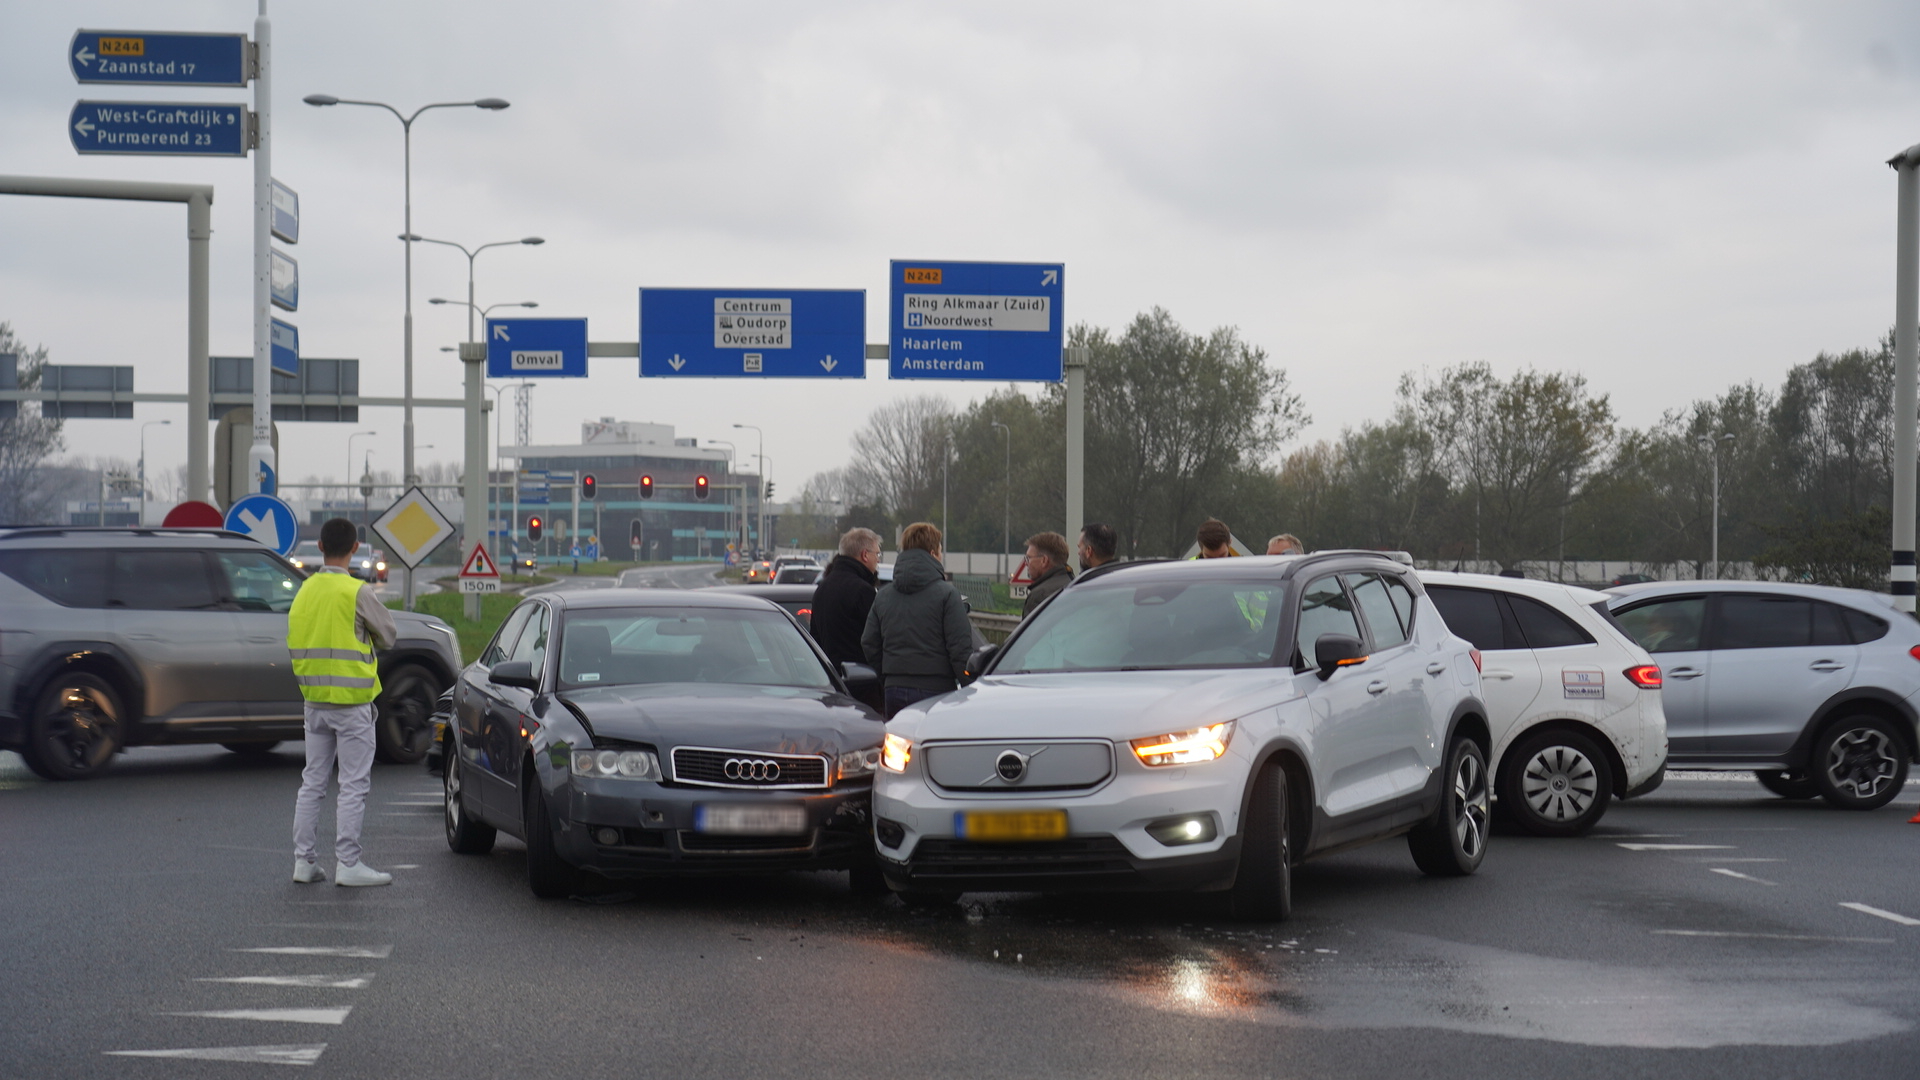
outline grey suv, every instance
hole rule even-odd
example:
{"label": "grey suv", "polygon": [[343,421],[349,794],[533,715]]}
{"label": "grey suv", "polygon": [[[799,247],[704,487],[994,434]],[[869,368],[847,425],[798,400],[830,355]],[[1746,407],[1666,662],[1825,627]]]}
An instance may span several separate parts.
{"label": "grey suv", "polygon": [[1740,581],[1640,583],[1609,589],[1612,614],[1662,668],[1670,768],[1754,770],[1762,785],[1785,798],[1821,797],[1836,806],[1867,811],[1884,805],[1898,795],[1920,746],[1915,717],[1920,700],[1920,624],[1876,594],[1841,588]]}
{"label": "grey suv", "polygon": [[[302,738],[302,705],[285,645],[287,614],[304,573],[248,537],[222,530],[109,529],[0,527],[0,748],[19,750],[36,773],[51,779],[80,779],[103,772],[119,749],[142,744],[217,743],[237,752],[265,752],[282,740]],[[400,640],[379,658],[384,693],[379,701],[378,754],[384,761],[415,762],[427,752],[434,703],[461,667],[453,629],[424,614],[395,612]]]}

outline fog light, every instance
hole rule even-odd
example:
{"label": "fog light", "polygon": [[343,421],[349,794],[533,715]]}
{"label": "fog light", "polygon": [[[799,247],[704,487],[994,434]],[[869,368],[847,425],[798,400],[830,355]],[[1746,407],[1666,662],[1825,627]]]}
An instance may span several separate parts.
{"label": "fog light", "polygon": [[904,826],[899,822],[883,818],[877,818],[875,826],[875,832],[879,843],[884,847],[897,849],[903,844],[905,832]]}
{"label": "fog light", "polygon": [[597,842],[604,846],[615,846],[619,844],[621,839],[620,831],[611,827],[601,827],[596,829],[594,835]]}
{"label": "fog light", "polygon": [[1212,815],[1198,815],[1158,820],[1146,826],[1147,833],[1163,845],[1172,846],[1202,843],[1213,840],[1217,834]]}

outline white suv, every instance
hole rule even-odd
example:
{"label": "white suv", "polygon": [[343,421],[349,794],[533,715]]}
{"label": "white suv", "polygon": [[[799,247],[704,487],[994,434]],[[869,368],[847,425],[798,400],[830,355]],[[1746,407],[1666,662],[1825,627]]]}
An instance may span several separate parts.
{"label": "white suv", "polygon": [[1485,764],[1490,742],[1475,651],[1448,629],[1409,570],[1377,554],[1346,553],[1117,564],[1084,575],[1033,615],[1002,648],[976,654],[976,682],[908,708],[889,721],[874,793],[875,832],[885,880],[910,903],[945,902],[966,890],[1229,889],[1236,915],[1263,920],[1284,919],[1291,909],[1290,866],[1331,849],[1406,833],[1416,863],[1429,874],[1471,874],[1483,860],[1490,795]]}
{"label": "white suv", "polygon": [[1602,818],[1612,797],[1629,798],[1660,786],[1667,754],[1666,721],[1660,694],[1662,674],[1650,655],[1613,622],[1604,593],[1554,583],[1472,574],[1424,571],[1419,574],[1430,598],[1453,631],[1473,643],[1483,654],[1483,690],[1493,734],[1492,772],[1501,810],[1522,829],[1540,836],[1574,836],[1588,831]]}

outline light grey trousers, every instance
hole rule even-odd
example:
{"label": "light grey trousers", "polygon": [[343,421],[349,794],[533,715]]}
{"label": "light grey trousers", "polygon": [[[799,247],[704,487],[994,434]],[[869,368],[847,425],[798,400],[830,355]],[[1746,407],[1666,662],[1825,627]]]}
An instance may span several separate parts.
{"label": "light grey trousers", "polygon": [[305,743],[307,760],[295,807],[294,834],[296,858],[316,863],[315,836],[321,803],[325,800],[328,784],[338,762],[339,792],[336,808],[336,857],[341,864],[359,864],[361,856],[360,838],[375,748],[375,707],[372,703],[348,706],[322,705],[310,702],[305,705]]}

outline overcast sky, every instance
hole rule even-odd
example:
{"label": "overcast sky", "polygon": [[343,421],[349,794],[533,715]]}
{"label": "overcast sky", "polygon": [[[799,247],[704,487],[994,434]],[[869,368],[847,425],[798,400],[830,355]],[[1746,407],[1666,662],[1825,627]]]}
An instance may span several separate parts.
{"label": "overcast sky", "polygon": [[[1920,137],[1920,7],[1910,3],[1411,3],[845,2],[401,3],[333,0],[275,5],[275,174],[303,196],[301,344],[305,355],[361,359],[363,394],[400,393],[403,292],[400,125],[382,110],[301,105],[311,92],[413,105],[499,95],[511,109],[430,111],[415,127],[415,231],[472,244],[539,234],[546,245],[489,250],[479,258],[480,302],[537,300],[543,315],[588,316],[594,341],[634,341],[640,286],[866,288],[869,341],[884,342],[890,257],[1065,262],[1067,318],[1116,328],[1156,304],[1196,331],[1232,324],[1287,371],[1315,421],[1307,440],[1389,413],[1400,373],[1469,361],[1583,372],[1632,425],[1745,378],[1769,383],[1819,351],[1869,344],[1892,323],[1894,175],[1882,162]],[[139,390],[185,390],[185,211],[180,206],[0,197],[0,318],[63,363],[134,364]],[[207,182],[215,184],[212,343],[215,354],[249,353],[250,163],[239,159],[79,157],[64,128],[76,98],[241,101],[243,91],[78,87],[65,60],[74,29],[251,31],[250,2],[7,4],[0,33],[0,173]],[[733,423],[761,424],[782,494],[847,458],[847,436],[872,407],[905,393],[981,397],[997,384],[890,382],[876,362],[863,382],[640,381],[634,361],[597,359],[590,380],[549,380],[534,391],[533,442],[578,442],[580,421],[605,416],[673,424],[682,436],[754,440]],[[465,293],[465,258],[448,248],[416,251],[416,394],[458,396],[462,310],[423,302]],[[339,475],[349,431],[375,430],[373,465],[398,470],[402,428],[398,409],[363,409],[360,425],[282,424],[282,476]],[[150,471],[185,460],[184,406],[146,405]],[[70,421],[72,452],[135,456],[139,425],[125,421]],[[460,457],[457,412],[418,412],[422,462]]]}

